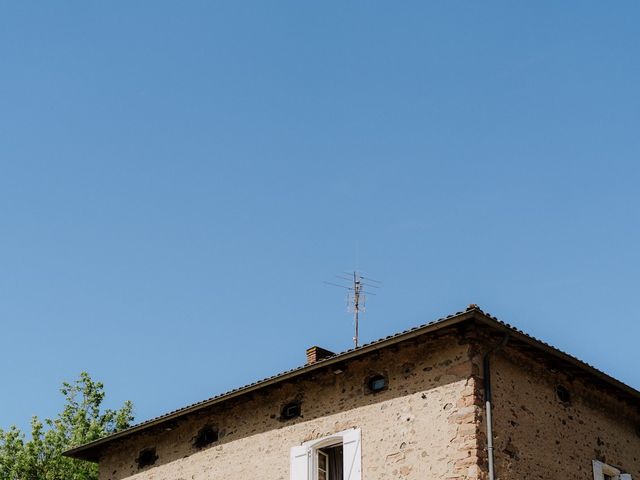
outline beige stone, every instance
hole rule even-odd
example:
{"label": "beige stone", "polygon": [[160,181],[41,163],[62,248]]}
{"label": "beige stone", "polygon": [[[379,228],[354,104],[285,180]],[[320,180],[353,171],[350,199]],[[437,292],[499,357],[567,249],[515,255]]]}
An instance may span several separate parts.
{"label": "beige stone", "polygon": [[[350,359],[338,368],[327,366],[225,401],[108,443],[100,459],[100,480],[233,480],[256,479],[289,480],[290,451],[294,446],[354,427],[361,429],[363,480],[463,480],[486,480],[488,462],[482,362],[483,354],[499,345],[504,335],[472,324],[473,328],[441,330],[436,336],[423,335]],[[591,461],[597,459],[619,467],[640,480],[640,406],[609,383],[597,381],[588,369],[566,362],[564,368],[550,367],[548,351],[534,352],[513,341],[492,355],[491,370],[493,405],[496,480],[542,479],[592,480]],[[203,425],[214,425],[221,435],[217,442],[200,450],[192,442]],[[365,388],[366,379],[379,372],[388,378],[388,389],[372,394]],[[153,466],[139,469],[136,460],[143,448],[155,448],[158,459]],[[300,402],[302,416],[286,421],[280,418],[283,405],[294,400]],[[557,385],[563,385],[571,395],[570,402],[561,402],[556,393]]]}
{"label": "beige stone", "polygon": [[[435,341],[415,342],[397,351],[390,349],[373,358],[354,361],[340,375],[329,371],[315,374],[307,379],[276,387],[208,414],[185,419],[174,430],[140,435],[111,448],[100,462],[100,480],[134,479],[138,480],[201,479],[289,479],[289,451],[295,445],[353,427],[361,428],[363,478],[390,479],[431,479],[446,478],[451,471],[462,471],[462,467],[448,464],[460,452],[474,452],[475,441],[462,439],[462,435],[476,431],[474,424],[459,425],[454,419],[474,414],[470,407],[445,409],[445,405],[456,405],[468,385],[469,346],[460,344],[453,335]],[[192,439],[205,423],[215,424],[225,434],[215,446],[197,452],[192,446]],[[389,381],[388,390],[375,394],[365,393],[364,380],[370,374],[378,371],[387,373]],[[302,399],[302,417],[288,422],[278,420],[280,407],[293,398]],[[159,459],[153,467],[138,471],[135,461],[141,449],[155,446]],[[401,366],[411,363],[416,374],[407,376]],[[451,443],[449,438],[460,439]]]}

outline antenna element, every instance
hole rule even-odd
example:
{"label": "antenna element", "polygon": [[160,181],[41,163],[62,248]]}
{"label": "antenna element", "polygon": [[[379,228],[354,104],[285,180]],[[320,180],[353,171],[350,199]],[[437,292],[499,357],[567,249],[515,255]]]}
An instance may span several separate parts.
{"label": "antenna element", "polygon": [[359,344],[359,323],[360,301],[362,296],[363,305],[362,307],[364,312],[364,304],[365,298],[363,290],[363,285],[361,281],[361,278],[358,273],[354,271],[353,274],[352,307],[354,315],[355,334],[353,339],[354,341],[355,348],[358,348]]}
{"label": "antenna element", "polygon": [[378,285],[364,282],[365,278],[358,271],[348,272],[347,276],[338,276],[339,279],[351,282],[350,286],[341,285],[330,282],[323,282],[330,285],[339,287],[348,290],[348,311],[353,313],[354,317],[354,324],[355,334],[353,338],[355,348],[359,348],[359,320],[360,312],[365,312],[365,303],[367,295],[376,295],[372,293],[365,294],[365,286],[375,288],[379,288],[380,284],[376,280],[366,279],[372,282],[378,283]]}

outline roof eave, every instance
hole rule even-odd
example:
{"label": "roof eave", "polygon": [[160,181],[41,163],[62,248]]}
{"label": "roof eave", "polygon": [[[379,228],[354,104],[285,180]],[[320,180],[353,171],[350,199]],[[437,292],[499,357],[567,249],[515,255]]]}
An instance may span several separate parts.
{"label": "roof eave", "polygon": [[95,462],[99,461],[102,448],[115,441],[149,429],[161,424],[263,388],[306,374],[315,370],[343,362],[409,339],[459,324],[472,319],[502,333],[508,333],[510,337],[559,360],[566,362],[623,392],[640,403],[640,392],[586,363],[487,314],[478,308],[473,308],[436,321],[390,336],[355,349],[349,350],[312,364],[300,367],[204,401],[142,423],[125,430],[77,447],[67,450],[63,455],[73,458]]}
{"label": "roof eave", "polygon": [[562,361],[564,361],[610,385],[622,391],[640,402],[640,392],[632,387],[601,371],[591,365],[548,344],[519,330],[514,327],[492,317],[483,312],[479,312],[482,313],[476,317],[480,322],[502,332],[507,333],[513,338]]}
{"label": "roof eave", "polygon": [[485,315],[478,309],[472,309],[465,312],[460,312],[445,318],[406,331],[336,355],[309,365],[304,366],[230,392],[176,411],[91,442],[73,448],[63,452],[64,456],[98,463],[100,457],[98,450],[110,443],[161,424],[240,396],[305,374],[309,372],[351,359],[388,346],[434,331],[452,326],[474,318],[478,318],[478,314]]}

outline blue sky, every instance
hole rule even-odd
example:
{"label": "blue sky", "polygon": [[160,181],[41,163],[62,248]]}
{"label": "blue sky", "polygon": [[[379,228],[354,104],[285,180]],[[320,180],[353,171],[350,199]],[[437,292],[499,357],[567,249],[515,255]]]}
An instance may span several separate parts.
{"label": "blue sky", "polygon": [[322,283],[356,267],[384,283],[361,322],[361,339],[368,341],[458,311],[472,303],[640,388],[638,341],[640,127],[640,5],[636,2],[218,2],[68,2],[6,2],[0,8],[0,311],[3,358],[0,426],[27,426],[30,415],[52,416],[62,407],[57,387],[83,370],[105,382],[111,407],[131,398],[139,421],[303,363],[305,348],[315,343],[336,351],[351,347],[352,324],[342,292]]}

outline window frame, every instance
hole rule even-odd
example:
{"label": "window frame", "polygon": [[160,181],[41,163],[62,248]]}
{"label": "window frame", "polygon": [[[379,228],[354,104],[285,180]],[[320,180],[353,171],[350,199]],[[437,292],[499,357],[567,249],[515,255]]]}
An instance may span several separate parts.
{"label": "window frame", "polygon": [[[319,453],[324,453],[320,450],[330,447],[335,447],[339,445],[344,445],[343,437],[338,435],[334,435],[320,439],[303,443],[303,445],[310,451],[309,462],[309,471],[308,480],[318,480],[319,458]],[[328,456],[327,458],[327,480],[328,480]]]}
{"label": "window frame", "polygon": [[594,480],[605,480],[605,475],[610,476],[614,480],[632,480],[631,474],[624,473],[619,469],[598,460],[592,460],[593,472],[593,476]]}
{"label": "window frame", "polygon": [[[329,480],[329,458],[328,454],[321,450],[323,449],[315,448],[315,455],[316,465],[313,469],[314,480],[319,480],[319,474],[321,470],[324,474],[324,480]],[[322,455],[325,461],[325,466],[323,469],[320,464],[320,459]]]}
{"label": "window frame", "polygon": [[359,428],[352,428],[321,438],[305,442],[300,445],[291,448],[291,461],[290,476],[291,480],[317,480],[318,456],[318,451],[324,448],[342,445],[343,449],[343,480],[362,480],[362,470],[361,431]]}

